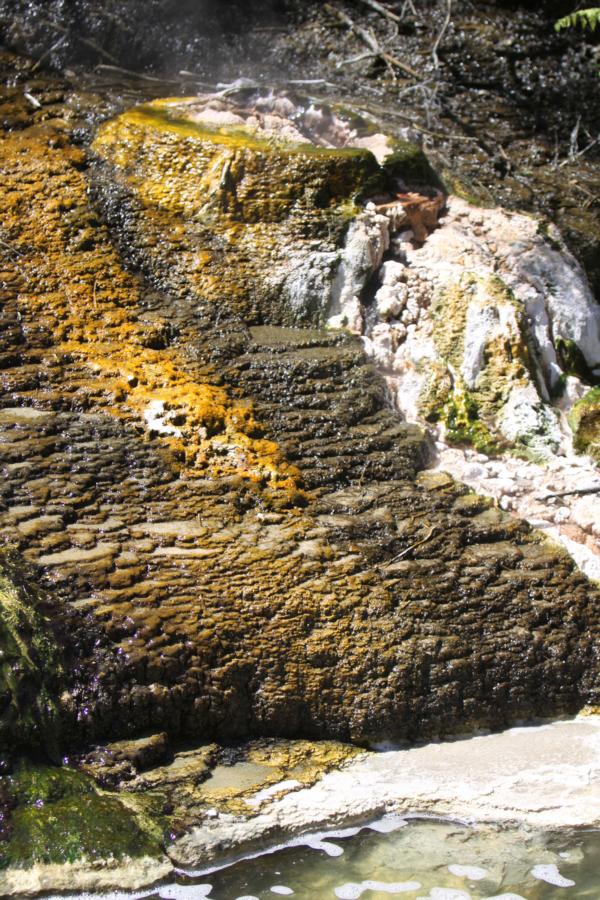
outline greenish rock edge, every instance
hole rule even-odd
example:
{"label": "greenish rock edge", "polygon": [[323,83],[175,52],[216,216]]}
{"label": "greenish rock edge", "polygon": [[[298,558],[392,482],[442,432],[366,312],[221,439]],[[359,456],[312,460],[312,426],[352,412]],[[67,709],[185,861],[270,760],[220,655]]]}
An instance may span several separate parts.
{"label": "greenish rock edge", "polygon": [[20,748],[43,749],[51,758],[59,756],[60,717],[57,700],[63,679],[61,656],[48,619],[42,609],[42,596],[34,584],[32,574],[23,572],[23,561],[9,551],[0,553],[0,772],[7,767],[7,754]]}
{"label": "greenish rock edge", "polygon": [[574,447],[577,452],[589,454],[600,465],[600,387],[597,386],[588,391],[573,407],[569,415],[569,423],[574,435]]}
{"label": "greenish rock edge", "polygon": [[38,865],[65,864],[83,861],[88,863],[125,858],[161,857],[167,837],[167,820],[163,813],[164,799],[159,795],[127,796],[127,801],[122,801],[114,794],[99,790],[90,777],[69,767],[56,767],[22,760],[13,773],[0,779],[0,869],[25,869]]}

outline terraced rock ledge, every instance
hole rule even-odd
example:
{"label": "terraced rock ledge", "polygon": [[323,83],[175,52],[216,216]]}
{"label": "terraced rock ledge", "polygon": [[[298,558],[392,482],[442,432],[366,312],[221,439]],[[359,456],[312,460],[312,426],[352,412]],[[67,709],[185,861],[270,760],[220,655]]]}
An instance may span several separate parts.
{"label": "terraced rock ledge", "polygon": [[[353,300],[380,262],[368,254],[377,243],[364,203],[385,204],[398,178],[407,192],[432,200],[439,195],[421,151],[406,149],[381,167],[369,150],[318,146],[258,132],[245,121],[211,128],[183,115],[180,101],[136,109],[100,126],[91,150],[72,141],[82,97],[55,100],[36,112],[10,88],[2,103],[7,129],[1,135],[2,298],[0,431],[2,572],[1,787],[5,893],[61,889],[65,863],[81,865],[80,887],[123,884],[123,860],[140,856],[131,887],[165,875],[164,848],[213,810],[218,799],[202,786],[229,751],[208,742],[255,742],[236,750],[245,766],[264,766],[264,789],[291,778],[305,785],[356,751],[344,745],[419,739],[505,726],[523,718],[569,714],[600,702],[597,637],[600,623],[600,594],[561,547],[444,473],[427,471],[431,441],[393,408],[383,379],[353,333],[324,326]],[[115,847],[97,843],[94,830],[104,812],[115,822]],[[295,742],[274,747],[261,742],[274,737]],[[347,236],[366,233],[351,252]]]}

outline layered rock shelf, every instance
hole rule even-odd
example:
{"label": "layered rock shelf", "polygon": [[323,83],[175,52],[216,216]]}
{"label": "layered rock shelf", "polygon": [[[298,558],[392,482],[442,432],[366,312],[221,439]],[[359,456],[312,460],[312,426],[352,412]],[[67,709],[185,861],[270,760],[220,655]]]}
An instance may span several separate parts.
{"label": "layered rock shelf", "polygon": [[[58,99],[39,115],[19,93],[8,90],[2,112],[10,128],[1,135],[2,301],[0,430],[2,571],[1,767],[9,774],[22,750],[43,749],[56,761],[67,755],[98,781],[39,786],[22,768],[6,778],[6,865],[63,862],[52,850],[24,857],[18,837],[37,795],[93,810],[109,803],[103,792],[133,784],[147,765],[114,744],[154,735],[149,762],[171,764],[179,743],[271,738],[339,740],[361,745],[378,741],[419,739],[506,725],[520,718],[571,713],[600,702],[597,644],[600,593],[559,545],[445,473],[428,469],[435,453],[433,439],[394,408],[385,379],[343,318],[358,313],[369,326],[368,280],[380,270],[369,217],[392,218],[426,248],[442,205],[441,190],[421,151],[403,146],[380,166],[360,132],[336,131],[338,119],[316,109],[287,134],[272,120],[291,116],[282,98],[272,98],[253,122],[222,97],[203,102],[162,101],[131,110],[99,126],[91,149],[76,145],[77,105]],[[140,855],[157,855],[163,826],[177,836],[166,802],[156,808],[124,801],[142,835]],[[593,372],[593,324],[581,326],[587,370]],[[208,801],[196,798],[180,828],[201,822]],[[436,208],[418,222],[410,211],[415,195]],[[388,321],[404,310],[391,307],[379,293],[376,308]],[[524,378],[527,366],[509,359],[506,378]],[[377,209],[392,203],[400,179],[400,207],[384,217]],[[313,779],[332,763],[330,756],[311,769]],[[111,742],[107,766],[96,754]],[[511,297],[502,295],[502,310],[515,309]],[[348,250],[357,228],[367,235]],[[393,287],[389,261],[382,283]],[[200,759],[197,782],[209,775]]]}

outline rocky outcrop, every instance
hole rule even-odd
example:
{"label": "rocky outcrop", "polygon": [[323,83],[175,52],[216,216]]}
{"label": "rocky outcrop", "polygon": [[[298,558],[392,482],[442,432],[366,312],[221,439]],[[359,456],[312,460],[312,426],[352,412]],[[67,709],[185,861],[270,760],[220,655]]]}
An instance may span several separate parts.
{"label": "rocky outcrop", "polygon": [[[444,475],[418,474],[427,456],[426,440],[387,406],[385,388],[354,336],[315,329],[322,311],[302,310],[303,328],[292,328],[282,278],[267,279],[273,258],[284,268],[291,239],[309,256],[330,226],[328,253],[342,254],[347,206],[378,166],[367,154],[282,149],[237,136],[232,163],[230,139],[223,139],[141,112],[106,126],[95,147],[112,160],[99,168],[95,190],[113,228],[119,221],[144,278],[126,272],[109,233],[90,206],[86,155],[71,144],[64,122],[52,121],[4,134],[3,342],[3,535],[40,572],[42,587],[71,617],[66,684],[59,701],[65,742],[73,744],[159,731],[194,738],[238,738],[260,733],[364,740],[438,733],[577,708],[597,694],[594,634],[597,623],[597,593],[559,549]],[[251,187],[267,172],[280,172],[286,159],[310,178],[279,203]],[[238,265],[261,230],[265,238],[244,272]]]}

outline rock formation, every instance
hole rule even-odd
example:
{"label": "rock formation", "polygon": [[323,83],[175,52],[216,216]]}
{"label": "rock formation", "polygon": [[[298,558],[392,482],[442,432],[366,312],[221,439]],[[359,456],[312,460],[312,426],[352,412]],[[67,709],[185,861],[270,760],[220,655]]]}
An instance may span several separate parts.
{"label": "rock formation", "polygon": [[[12,654],[2,673],[3,714],[22,745],[30,745],[32,715],[38,743],[52,734],[64,753],[158,732],[197,743],[265,736],[333,738],[357,742],[408,739],[505,724],[520,717],[564,713],[598,701],[598,590],[578,572],[564,550],[446,475],[423,470],[430,452],[425,434],[392,409],[385,383],[354,334],[322,327],[352,279],[364,283],[375,263],[365,264],[359,279],[346,241],[368,197],[385,204],[392,174],[365,149],[337,149],[255,133],[246,121],[210,127],[184,115],[181,103],[158,103],[123,114],[98,129],[93,158],[72,140],[78,110],[59,99],[38,115],[17,92],[4,98],[3,116],[12,128],[0,135],[2,235],[1,535],[12,548],[0,599],[7,613],[2,652]],[[38,581],[36,593],[18,589],[15,568],[20,557]],[[27,705],[29,683],[43,687],[42,700]],[[405,162],[406,189],[420,191],[413,169]],[[15,747],[0,728],[6,767]],[[383,285],[398,284],[388,264]]]}

